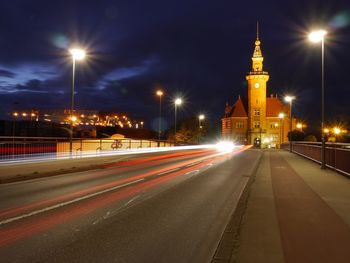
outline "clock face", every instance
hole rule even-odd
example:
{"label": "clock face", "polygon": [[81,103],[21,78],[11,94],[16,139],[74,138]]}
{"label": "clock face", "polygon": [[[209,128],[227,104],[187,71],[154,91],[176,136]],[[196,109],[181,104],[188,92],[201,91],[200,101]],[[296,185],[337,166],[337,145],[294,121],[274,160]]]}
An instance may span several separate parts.
{"label": "clock face", "polygon": [[254,86],[255,88],[259,88],[260,86],[260,84],[259,83],[255,83]]}

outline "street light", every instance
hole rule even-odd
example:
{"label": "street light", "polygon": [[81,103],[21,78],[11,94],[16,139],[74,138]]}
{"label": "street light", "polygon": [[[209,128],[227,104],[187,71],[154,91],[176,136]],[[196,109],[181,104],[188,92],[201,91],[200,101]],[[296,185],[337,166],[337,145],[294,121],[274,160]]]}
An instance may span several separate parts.
{"label": "street light", "polygon": [[292,101],[296,98],[293,96],[285,96],[285,101],[288,102],[289,102],[290,106],[289,119],[290,117],[290,122],[289,139],[290,145],[289,149],[291,153],[292,151],[292,142],[291,138],[292,128]]}
{"label": "street light", "polygon": [[284,133],[283,134],[284,128],[283,121],[284,117],[284,113],[279,113],[278,118],[279,116],[280,122],[280,147],[281,149],[281,145],[283,141],[283,137]]}
{"label": "street light", "polygon": [[325,169],[326,168],[325,161],[325,144],[324,123],[324,40],[327,33],[325,30],[316,30],[318,31],[314,31],[309,34],[309,40],[314,43],[318,43],[321,42],[321,94],[321,125],[322,137],[321,158],[321,169]]}
{"label": "street light", "polygon": [[303,124],[301,123],[297,123],[296,126],[297,129],[300,129],[301,133],[303,130]]}
{"label": "street light", "polygon": [[177,128],[176,130],[177,120],[177,107],[181,105],[182,103],[182,99],[180,98],[176,98],[174,102],[175,108],[175,118],[174,133],[174,146],[176,143],[176,134]]}
{"label": "street light", "polygon": [[158,90],[156,93],[157,96],[159,96],[159,114],[158,129],[158,139],[160,142],[161,132],[161,100],[163,95],[163,91],[162,90]]}
{"label": "street light", "polygon": [[75,74],[75,67],[76,61],[82,60],[85,58],[85,54],[86,55],[84,50],[78,48],[74,48],[70,50],[70,51],[72,58],[73,64],[72,62],[73,67],[72,68],[72,83],[71,102],[71,109],[70,113],[71,117],[70,128],[70,158],[72,158],[72,150],[73,130],[73,120],[74,102]]}
{"label": "street light", "polygon": [[205,115],[201,114],[198,116],[199,122],[199,129],[201,129],[202,128],[201,123],[201,121],[205,119]]}
{"label": "street light", "polygon": [[198,132],[199,130],[198,139],[198,143],[200,143],[201,135],[201,131],[202,127],[201,125],[201,121],[205,119],[205,115],[204,114],[200,114],[198,117],[199,124],[199,128]]}

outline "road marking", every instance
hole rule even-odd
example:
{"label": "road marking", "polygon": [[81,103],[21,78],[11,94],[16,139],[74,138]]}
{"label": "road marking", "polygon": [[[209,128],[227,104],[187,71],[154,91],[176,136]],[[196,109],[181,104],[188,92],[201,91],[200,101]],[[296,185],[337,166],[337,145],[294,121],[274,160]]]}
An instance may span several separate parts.
{"label": "road marking", "polygon": [[126,203],[123,205],[126,206],[138,198],[140,195],[138,195],[136,196],[131,199]]}
{"label": "road marking", "polygon": [[199,172],[199,170],[192,170],[194,171],[190,171],[185,174],[187,175],[192,173],[195,174]]}
{"label": "road marking", "polygon": [[199,162],[195,162],[187,165],[184,167],[190,167],[198,164],[204,162],[202,161],[197,161]]}
{"label": "road marking", "polygon": [[158,175],[162,175],[176,171],[180,170],[182,168],[177,168],[169,170],[156,174]]}
{"label": "road marking", "polygon": [[134,184],[144,180],[146,179],[142,178],[137,180],[127,183],[110,188],[94,193],[90,194],[68,201],[60,203],[41,209],[33,211],[29,213],[25,214],[15,217],[10,218],[0,221],[0,226],[3,225],[22,219],[39,214],[55,209],[75,203],[93,197],[112,191],[113,191],[120,188]]}

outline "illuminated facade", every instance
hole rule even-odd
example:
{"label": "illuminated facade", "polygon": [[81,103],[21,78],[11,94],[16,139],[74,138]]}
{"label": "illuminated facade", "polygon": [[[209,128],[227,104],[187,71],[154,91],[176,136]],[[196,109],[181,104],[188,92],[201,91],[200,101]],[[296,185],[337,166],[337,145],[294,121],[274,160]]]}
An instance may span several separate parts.
{"label": "illuminated facade", "polygon": [[[137,121],[130,119],[127,115],[122,113],[106,112],[102,112],[94,110],[75,110],[73,116],[74,126],[112,126],[110,127],[118,126],[122,128],[143,128],[144,122],[142,121]],[[63,124],[70,124],[71,118],[70,114],[70,110],[41,110],[43,111],[35,110],[19,110],[12,112],[12,119],[17,120],[38,121],[51,122]]]}
{"label": "illuminated facade", "polygon": [[[266,98],[267,88],[267,83],[270,77],[268,72],[263,70],[263,63],[264,59],[261,48],[261,43],[257,33],[257,38],[255,42],[255,47],[252,59],[252,69],[247,73],[246,78],[248,86],[248,96],[246,100],[239,95],[236,102],[232,105],[226,104],[225,114],[222,120],[222,138],[235,141],[239,143],[250,144],[260,147],[278,147],[280,143],[288,141],[288,133],[290,128],[289,105],[285,105],[277,95],[272,95]],[[292,130],[295,124],[294,118]]]}

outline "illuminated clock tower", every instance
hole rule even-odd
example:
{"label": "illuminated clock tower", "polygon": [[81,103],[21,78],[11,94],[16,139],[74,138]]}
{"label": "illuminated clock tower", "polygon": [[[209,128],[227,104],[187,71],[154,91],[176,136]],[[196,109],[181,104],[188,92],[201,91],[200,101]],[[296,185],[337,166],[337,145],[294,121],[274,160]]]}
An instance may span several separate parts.
{"label": "illuminated clock tower", "polygon": [[257,31],[257,37],[255,43],[255,48],[252,59],[252,68],[245,77],[248,83],[248,143],[259,147],[264,140],[267,128],[266,113],[266,92],[267,86],[266,84],[269,79],[269,75],[267,71],[263,71],[263,61],[264,59],[262,55],[261,46],[260,48],[261,43],[259,39],[258,28]]}

